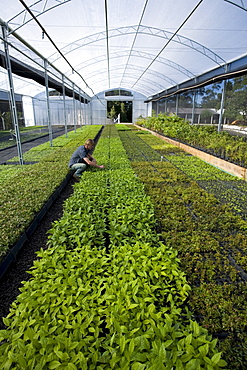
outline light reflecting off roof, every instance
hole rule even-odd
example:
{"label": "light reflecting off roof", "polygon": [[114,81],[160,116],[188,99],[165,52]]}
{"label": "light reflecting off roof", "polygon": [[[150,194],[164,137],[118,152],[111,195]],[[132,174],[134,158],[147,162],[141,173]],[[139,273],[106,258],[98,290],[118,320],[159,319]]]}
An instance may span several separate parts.
{"label": "light reflecting off roof", "polygon": [[[228,63],[246,55],[247,45],[247,0],[230,1],[224,0],[112,0],[91,0],[87,2],[80,0],[1,0],[1,19],[23,39],[89,95],[117,87],[143,92],[143,85],[147,97]],[[33,96],[44,88],[34,82],[18,77],[15,81],[15,92]],[[1,89],[7,89],[6,74],[0,69]],[[47,34],[42,33],[41,24]]]}

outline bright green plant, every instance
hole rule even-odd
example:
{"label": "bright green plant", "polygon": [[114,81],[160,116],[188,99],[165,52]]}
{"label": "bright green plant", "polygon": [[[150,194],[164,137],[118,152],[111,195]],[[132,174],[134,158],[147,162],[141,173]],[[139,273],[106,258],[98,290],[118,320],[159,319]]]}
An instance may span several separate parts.
{"label": "bright green plant", "polygon": [[[70,132],[67,139],[66,137],[54,139],[54,147],[51,148],[48,143],[43,144],[27,152],[26,157],[31,161],[41,161],[32,165],[14,166],[15,171],[8,166],[0,166],[1,199],[0,202],[0,260],[5,256],[8,251],[18,240],[28,227],[36,215],[54,192],[65,179],[69,171],[68,166],[69,158],[73,151],[89,137],[94,137],[99,130],[101,126],[85,126],[83,130],[76,133]],[[52,151],[53,155],[49,155]]]}

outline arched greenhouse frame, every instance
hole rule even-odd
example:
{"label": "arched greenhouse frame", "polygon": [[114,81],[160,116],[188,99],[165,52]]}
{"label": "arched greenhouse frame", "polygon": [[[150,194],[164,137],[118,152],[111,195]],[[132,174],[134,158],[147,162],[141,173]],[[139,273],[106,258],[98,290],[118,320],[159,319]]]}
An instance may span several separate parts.
{"label": "arched greenhouse frame", "polygon": [[135,370],[229,369],[242,370],[247,368],[247,127],[247,0],[124,0],[83,1],[79,0],[2,0],[0,19],[0,251],[0,367],[4,369]]}

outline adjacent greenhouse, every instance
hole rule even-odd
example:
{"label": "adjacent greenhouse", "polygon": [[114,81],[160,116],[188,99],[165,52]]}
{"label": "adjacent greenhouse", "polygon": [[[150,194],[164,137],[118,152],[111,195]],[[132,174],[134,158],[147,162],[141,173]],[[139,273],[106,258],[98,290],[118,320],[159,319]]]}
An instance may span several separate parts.
{"label": "adjacent greenhouse", "polygon": [[[247,368],[247,149],[246,131],[247,121],[247,0],[181,0],[91,1],[86,3],[80,0],[1,0],[0,35],[0,195],[0,367],[6,370],[63,370],[116,369],[135,370],[208,370],[217,369],[242,370]],[[79,179],[68,165],[75,150],[89,139],[93,139],[95,144],[91,152],[101,166],[88,166]]]}

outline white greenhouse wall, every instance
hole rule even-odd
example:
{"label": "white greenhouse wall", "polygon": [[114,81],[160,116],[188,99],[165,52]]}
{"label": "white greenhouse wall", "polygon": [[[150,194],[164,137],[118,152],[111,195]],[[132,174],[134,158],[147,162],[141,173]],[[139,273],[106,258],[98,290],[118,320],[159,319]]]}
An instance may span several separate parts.
{"label": "white greenhouse wall", "polygon": [[104,97],[100,94],[97,94],[99,95],[93,97],[90,103],[91,113],[92,117],[91,118],[91,122],[92,124],[96,124],[105,125],[107,122],[107,102]]}
{"label": "white greenhouse wall", "polygon": [[139,99],[135,98],[133,101],[133,114],[132,123],[136,123],[137,120],[140,116],[145,117],[147,116],[147,109],[146,104],[143,99]]}
{"label": "white greenhouse wall", "polygon": [[[66,121],[67,125],[76,125],[78,126],[88,124],[89,122],[87,115],[89,111],[86,104],[82,103],[77,100],[73,100],[72,98],[66,97],[65,103],[66,117]],[[48,121],[47,102],[44,94],[42,93],[33,98],[34,123],[36,126],[43,125],[47,125]],[[51,125],[64,125],[65,123],[64,104],[63,97],[49,97],[50,115]]]}

